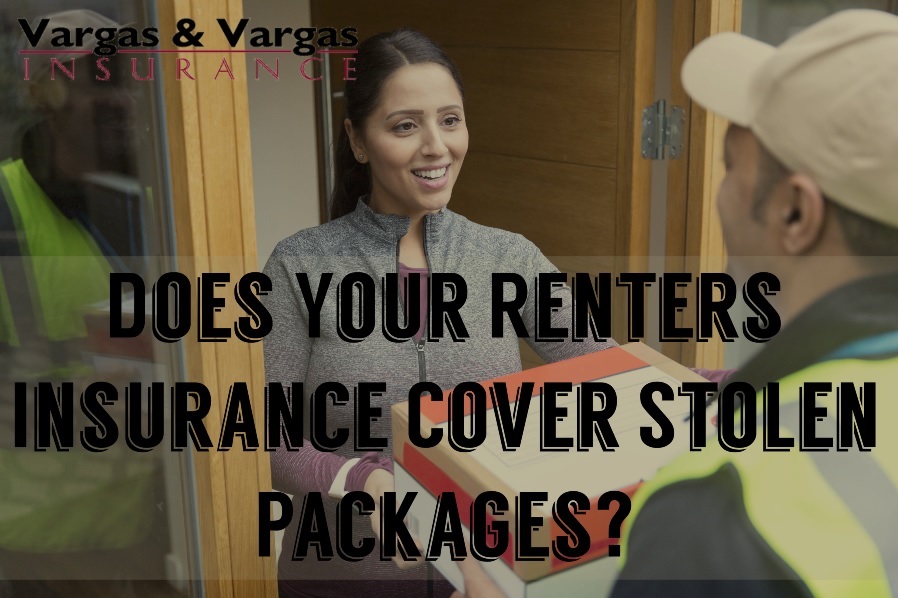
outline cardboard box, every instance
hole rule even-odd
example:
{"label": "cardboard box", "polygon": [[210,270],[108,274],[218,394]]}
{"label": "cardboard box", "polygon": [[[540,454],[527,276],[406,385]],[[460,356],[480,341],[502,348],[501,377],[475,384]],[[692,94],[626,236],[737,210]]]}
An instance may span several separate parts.
{"label": "cardboard box", "polygon": [[[501,559],[480,564],[506,596],[520,598],[572,598],[583,597],[596,598],[609,595],[617,575],[617,560],[610,558],[596,558],[572,568],[528,582],[518,577],[509,565]],[[394,470],[397,490],[401,488],[401,492],[413,491],[418,493],[409,512],[408,528],[417,538],[427,538],[436,506],[436,498],[398,464]],[[464,589],[464,581],[460,569],[445,550],[433,564],[459,591]],[[468,527],[463,525],[465,536],[468,537]]]}
{"label": "cardboard box", "polygon": [[[487,400],[487,439],[480,447],[468,453],[455,450],[448,442],[450,388],[445,390],[441,401],[423,396],[421,408],[421,434],[428,437],[432,427],[443,428],[443,440],[434,448],[420,449],[409,442],[409,403],[394,404],[392,414],[397,493],[422,492],[416,500],[416,521],[423,531],[422,543],[428,543],[436,499],[443,492],[454,492],[463,525],[470,525],[470,505],[479,493],[495,489],[509,498],[510,510],[500,518],[508,522],[511,536],[508,552],[485,568],[510,596],[578,595],[576,579],[596,576],[589,563],[602,559],[598,572],[616,569],[615,558],[603,559],[618,539],[608,537],[609,526],[618,506],[614,503],[608,511],[596,508],[597,499],[608,490],[620,490],[630,496],[664,464],[689,448],[689,399],[675,394],[682,381],[703,381],[701,377],[641,343],[632,344],[482,382],[487,389],[501,381],[507,385],[509,401],[515,401],[516,392],[525,381],[534,383],[534,393],[521,446],[513,451],[503,450],[491,400]],[[572,489],[589,496],[591,508],[577,518],[589,533],[590,545],[585,556],[570,562],[552,556],[538,561],[519,561],[514,558],[515,497],[522,492],[546,492],[549,500],[533,513],[543,517],[543,525],[533,529],[533,546],[551,546],[554,538],[566,535],[552,517],[552,505],[561,494]],[[609,420],[619,446],[613,451],[605,451],[596,440],[592,449],[576,450],[579,384],[590,381],[606,382],[614,388],[618,406]],[[674,389],[675,401],[653,400],[675,426],[675,441],[667,447],[658,449],[646,447],[639,435],[640,426],[651,426],[657,435],[659,426],[640,404],[640,390],[651,381],[663,381]],[[572,382],[574,391],[558,398],[556,405],[567,408],[567,414],[556,421],[557,436],[574,438],[575,449],[561,452],[541,452],[541,390],[547,382]],[[456,566],[446,557],[435,563],[443,575],[461,587]],[[595,585],[583,584],[583,595],[595,596]],[[465,425],[470,426],[472,417],[466,409]],[[418,504],[426,502],[433,501],[428,511]],[[545,578],[538,589],[533,583]],[[602,401],[596,399],[596,410]]]}

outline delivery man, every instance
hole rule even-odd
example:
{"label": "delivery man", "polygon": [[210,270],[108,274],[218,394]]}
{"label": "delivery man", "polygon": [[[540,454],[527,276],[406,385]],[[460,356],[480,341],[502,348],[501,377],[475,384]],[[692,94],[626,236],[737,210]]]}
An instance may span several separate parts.
{"label": "delivery man", "polygon": [[[737,34],[726,33],[709,38],[694,48],[683,65],[682,80],[694,100],[731,121],[725,140],[726,175],[717,198],[731,269],[738,278],[761,270],[775,272],[782,284],[775,303],[784,329],[730,380],[748,381],[756,388],[779,382],[780,436],[795,443],[784,451],[763,450],[762,431],[749,449],[731,453],[713,438],[703,450],[683,455],[664,468],[635,495],[623,539],[622,566],[613,596],[820,596],[898,597],[898,436],[886,433],[898,416],[898,207],[898,17],[878,11],[851,10],[826,18],[776,48]],[[856,441],[842,451],[833,446],[837,423],[837,390],[843,382],[876,384],[876,448],[861,452]],[[469,597],[497,595],[483,572],[466,562]],[[799,397],[809,382],[831,384],[833,391],[818,394],[815,413],[803,413]],[[812,423],[824,451],[798,450],[802,416]],[[758,422],[763,421],[764,395],[757,394]]]}
{"label": "delivery man", "polygon": [[[51,67],[49,55],[31,55],[23,83],[27,101],[43,118],[24,129],[14,157],[0,162],[0,347],[4,365],[0,370],[0,379],[20,379],[23,374],[64,378],[77,373],[86,330],[83,318],[84,307],[108,297],[108,275],[113,269],[97,242],[86,228],[84,174],[106,170],[130,175],[127,163],[120,162],[133,153],[127,149],[130,138],[115,124],[123,120],[114,108],[124,94],[117,81],[96,81],[90,54],[78,53],[95,48],[97,41],[89,32],[81,46],[53,55],[62,67]],[[68,30],[118,27],[114,21],[90,10],[71,10],[47,16],[48,24],[36,50],[46,52],[53,51],[51,31],[60,28]],[[102,144],[96,128],[106,122]],[[72,81],[64,68],[75,77]]]}
{"label": "delivery man", "polygon": [[[898,274],[898,111],[898,17],[882,12],[853,9],[826,18],[775,48],[737,34],[719,34],[698,45],[685,61],[681,78],[688,93],[699,103],[731,121],[725,142],[726,175],[718,195],[718,207],[731,266],[736,277],[764,269],[776,273],[782,284],[777,306],[785,328],[733,377],[761,388],[770,382],[779,382],[781,436],[796,438],[803,424],[799,398],[807,382],[832,383],[833,392],[818,395],[815,427],[823,445],[833,443],[840,383],[876,383],[877,445],[866,453],[856,448],[799,451],[799,443],[787,451],[764,450],[761,434],[749,450],[733,453],[714,443],[706,450],[685,455],[663,469],[635,498],[624,546],[624,564],[614,595],[841,596],[898,597],[898,443],[883,424],[898,416]],[[764,397],[758,393],[758,413],[763,413]]]}

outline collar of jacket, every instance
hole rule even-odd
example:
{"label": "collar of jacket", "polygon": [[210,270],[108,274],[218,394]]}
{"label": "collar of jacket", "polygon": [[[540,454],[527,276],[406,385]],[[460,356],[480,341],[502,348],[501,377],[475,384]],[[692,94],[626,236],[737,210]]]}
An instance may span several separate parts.
{"label": "collar of jacket", "polygon": [[[410,217],[392,214],[381,214],[373,211],[368,205],[368,195],[359,198],[355,210],[348,215],[356,225],[382,239],[394,243],[398,242],[408,231],[411,221]],[[425,218],[425,225],[426,239],[428,243],[434,243],[438,241],[441,232],[446,226],[451,217],[452,213],[448,208],[443,208],[438,212],[427,214]]]}
{"label": "collar of jacket", "polygon": [[814,302],[781,330],[763,349],[727,381],[748,381],[757,389],[825,359],[836,350],[852,342],[898,330],[898,272],[862,278],[841,287]]}

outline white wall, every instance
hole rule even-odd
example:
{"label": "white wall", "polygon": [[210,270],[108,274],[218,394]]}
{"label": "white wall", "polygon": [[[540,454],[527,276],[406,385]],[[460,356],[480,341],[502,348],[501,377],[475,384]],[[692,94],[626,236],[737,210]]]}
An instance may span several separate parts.
{"label": "white wall", "polygon": [[[279,80],[275,80],[260,66],[259,81],[255,80],[255,58],[261,56],[270,67],[275,67],[272,55],[247,54],[248,98],[259,269],[262,269],[277,242],[301,229],[320,225],[315,103],[318,83],[303,79],[299,73],[299,60],[293,55],[280,55]],[[244,0],[244,16],[251,19],[247,29],[257,26],[274,27],[301,27],[311,25],[309,0]],[[276,559],[280,552],[283,530],[275,534]],[[274,508],[273,517],[280,517],[280,508]]]}
{"label": "white wall", "polygon": [[[299,75],[299,60],[292,54],[247,54],[247,68],[250,126],[259,268],[263,267],[277,242],[301,229],[317,225],[320,221],[315,110],[315,95],[318,83],[306,80]],[[254,26],[277,27],[301,27],[310,25],[309,0],[244,0],[244,16],[251,19],[247,31]],[[280,57],[280,78],[276,81],[261,67],[259,81],[255,80],[255,58],[262,58],[273,68],[275,55]]]}
{"label": "white wall", "polygon": [[835,12],[848,9],[860,8],[881,10],[895,12],[898,7],[898,3],[893,0],[743,0],[742,33],[773,45],[778,45],[799,31]]}

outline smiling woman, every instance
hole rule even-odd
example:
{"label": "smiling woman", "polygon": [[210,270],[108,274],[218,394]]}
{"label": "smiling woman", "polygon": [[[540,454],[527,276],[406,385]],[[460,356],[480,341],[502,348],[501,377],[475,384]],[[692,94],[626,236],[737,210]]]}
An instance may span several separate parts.
{"label": "smiling woman", "polygon": [[[526,300],[519,305],[527,329],[528,342],[549,363],[607,348],[614,344],[592,337],[575,341],[571,337],[558,339],[565,342],[539,342],[535,327],[537,313],[536,282],[542,274],[559,272],[530,241],[510,232],[482,226],[452,212],[448,206],[469,146],[463,87],[456,67],[431,39],[410,29],[380,34],[361,42],[355,62],[356,79],[345,82],[346,113],[335,160],[337,183],[331,205],[331,222],[304,230],[278,243],[264,270],[272,281],[272,293],[262,298],[273,320],[273,330],[265,339],[266,381],[286,387],[302,382],[305,389],[331,382],[353,388],[361,382],[385,382],[389,391],[372,398],[372,406],[385,415],[371,422],[371,435],[388,439],[391,437],[390,405],[406,399],[409,389],[420,381],[437,384],[441,388],[455,388],[461,381],[484,380],[522,370],[518,332],[507,314],[493,329],[491,283],[493,273],[513,273],[527,283]],[[414,563],[381,561],[375,553],[356,563],[313,555],[294,561],[292,540],[296,535],[299,516],[286,530],[279,564],[280,589],[287,596],[423,596],[429,589],[437,596],[449,596],[452,586],[426,567],[404,570]],[[329,530],[336,530],[336,499],[351,490],[363,490],[375,498],[393,490],[391,443],[382,453],[358,453],[345,444],[333,452],[321,452],[308,442],[295,451],[282,447],[272,454],[273,488],[294,495],[294,512],[300,513],[307,498],[316,502],[321,494]],[[316,288],[300,284],[296,273],[305,273],[305,281],[340,280],[361,273],[377,281],[392,276],[399,288],[376,288],[373,331],[395,317],[418,332],[399,341],[376,332],[353,342],[340,335],[335,326],[317,326],[315,322],[336,322],[338,305],[353,303],[356,291],[348,288],[336,301],[326,299],[319,282]],[[443,302],[453,301],[452,290],[439,285],[440,275],[462,276],[467,288],[467,296],[457,315],[465,322],[471,336],[463,340],[440,338],[436,325],[428,329],[428,285],[432,293],[441,294]],[[553,308],[551,325],[566,329],[573,315],[570,288],[563,283],[553,287],[550,297],[543,297]],[[330,430],[345,429],[351,438],[357,431],[352,410],[333,410],[326,415]],[[353,515],[353,543],[363,542],[369,525],[377,525],[377,514],[369,522]],[[423,297],[418,311],[408,299]],[[435,311],[441,296],[430,298]],[[422,293],[408,286],[419,283]],[[313,339],[310,330],[320,329]]]}
{"label": "smiling woman", "polygon": [[468,148],[468,132],[463,117],[461,92],[446,68],[433,63],[404,66],[395,72],[384,87],[380,103],[362,128],[354,127],[349,117],[344,121],[353,151],[361,163],[370,165],[372,187],[369,205],[375,212],[396,214],[410,217],[415,226],[405,243],[400,243],[400,261],[411,267],[427,267],[422,245],[414,238],[420,235],[421,215],[446,207]]}
{"label": "smiling woman", "polygon": [[[346,119],[345,124],[354,152],[359,154],[361,163],[370,162],[372,176],[371,207],[377,211],[398,213],[410,216],[443,208],[447,205],[468,148],[468,132],[464,121],[461,95],[451,76],[442,66],[431,64],[407,65],[398,70],[384,87],[381,103],[362,130],[353,127],[351,120]],[[448,98],[453,103],[443,105]],[[410,107],[391,110],[406,105]]]}

